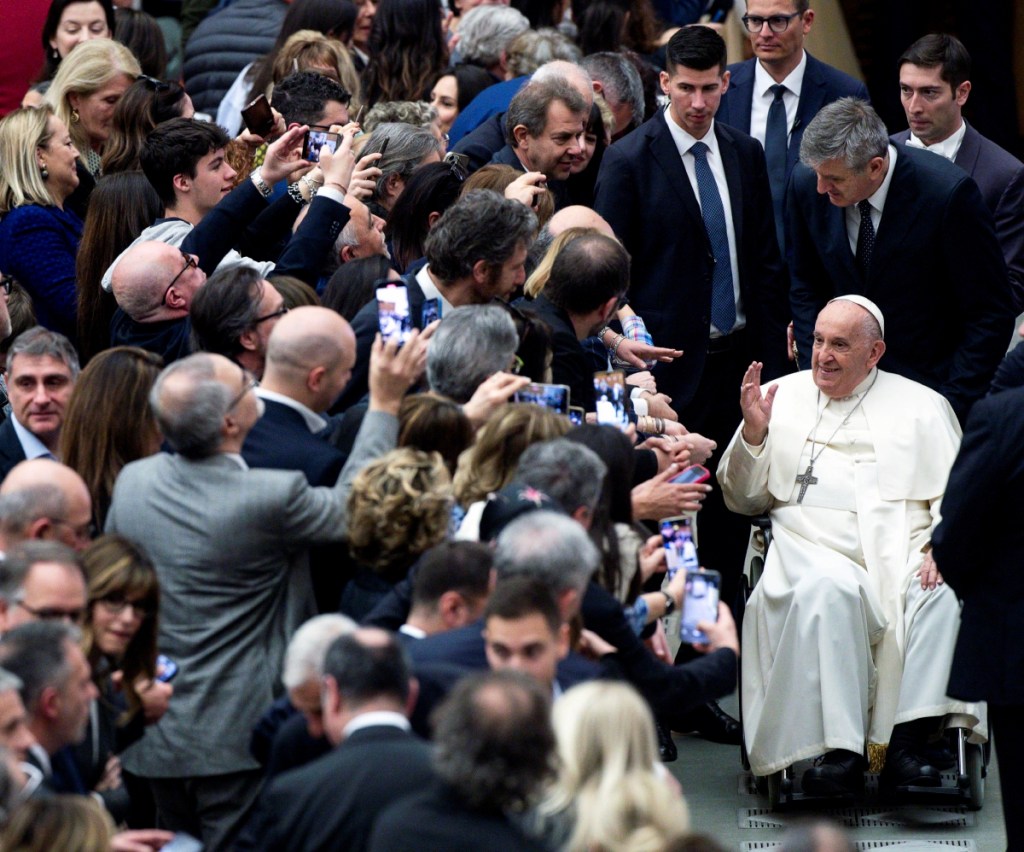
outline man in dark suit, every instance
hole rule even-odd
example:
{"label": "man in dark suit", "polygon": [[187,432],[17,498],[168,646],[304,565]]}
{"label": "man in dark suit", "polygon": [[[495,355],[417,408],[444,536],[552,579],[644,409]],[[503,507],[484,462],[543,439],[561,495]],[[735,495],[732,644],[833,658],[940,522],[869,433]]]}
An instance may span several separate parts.
{"label": "man in dark suit", "polygon": [[787,212],[792,282],[791,301],[801,366],[810,364],[814,322],[827,300],[842,294],[861,294],[877,304],[887,319],[889,370],[926,385],[946,396],[962,423],[973,403],[985,393],[1012,331],[1013,314],[1005,264],[994,232],[992,218],[974,181],[965,172],[944,159],[910,147],[890,145],[886,127],[868,103],[848,97],[825,107],[806,129],[801,146],[801,161],[790,184]]}
{"label": "man in dark suit", "polygon": [[[654,367],[658,390],[670,396],[684,426],[725,446],[741,417],[734,393],[752,359],[762,360],[771,377],[786,371],[785,344],[787,280],[777,242],[764,151],[754,139],[714,120],[722,96],[729,87],[725,42],[708,27],[680,29],[667,44],[667,71],[661,73],[661,87],[670,100],[669,107],[605,152],[596,187],[595,209],[607,220],[632,257],[630,303],[658,344],[684,350],[684,357]],[[702,509],[701,562],[723,573],[723,600],[733,601],[750,524],[727,512],[716,489]]]}
{"label": "man in dark suit", "polygon": [[930,34],[916,41],[901,57],[899,68],[901,98],[910,128],[892,137],[894,141],[935,152],[958,165],[973,178],[994,218],[996,232],[1006,262],[1015,311],[1024,311],[1024,163],[985,137],[963,120],[962,113],[971,91],[971,59],[962,43],[954,37],[946,34]]}
{"label": "man in dark suit", "polygon": [[364,628],[333,641],[325,658],[322,709],[324,730],[335,748],[328,754],[306,766],[277,776],[263,794],[255,815],[237,849],[283,850],[304,849],[365,850],[376,818],[385,807],[419,791],[433,780],[429,747],[410,732],[408,709],[415,697],[411,695],[409,667],[396,636],[374,628]]}
{"label": "man in dark suit", "polygon": [[765,149],[779,244],[783,248],[783,207],[786,185],[797,162],[803,130],[823,106],[845,96],[853,96],[868,100],[868,92],[863,83],[809,55],[803,48],[804,37],[810,32],[815,16],[808,0],[749,0],[743,22],[748,32],[755,58],[728,66],[731,75],[728,93],[723,97],[717,117],[720,121],[753,136]]}
{"label": "man in dark suit", "polygon": [[0,425],[0,481],[19,463],[28,458],[58,458],[60,435],[66,408],[79,372],[78,355],[68,339],[61,334],[36,326],[19,335],[9,350],[5,375],[13,414]]}
{"label": "man in dark suit", "polygon": [[987,701],[1000,766],[1008,849],[1024,848],[1024,804],[1016,771],[1024,759],[1024,739],[1020,726],[1024,705],[1024,686],[1019,675],[1024,640],[1024,578],[1016,568],[1024,539],[1024,529],[1019,522],[1024,481],[1024,389],[1014,388],[980,401],[971,412],[959,453],[951,471],[942,508],[942,520],[932,537],[936,566],[963,602],[962,617],[952,664],[948,695],[965,700]]}
{"label": "man in dark suit", "polygon": [[520,850],[532,852],[546,848],[526,836],[507,814],[525,809],[548,776],[556,742],[550,722],[550,698],[535,680],[515,671],[473,674],[459,683],[437,713],[434,764],[437,780],[420,793],[404,798],[386,809],[378,818],[368,848],[382,852],[441,850],[473,852],[480,850]]}

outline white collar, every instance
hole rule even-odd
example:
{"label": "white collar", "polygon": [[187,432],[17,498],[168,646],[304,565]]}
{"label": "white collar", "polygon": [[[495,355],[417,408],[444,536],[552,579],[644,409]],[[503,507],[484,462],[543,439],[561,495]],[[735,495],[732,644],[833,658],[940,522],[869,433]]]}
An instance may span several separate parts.
{"label": "white collar", "polygon": [[415,280],[422,290],[425,300],[437,298],[441,300],[442,306],[442,316],[447,316],[450,311],[455,309],[453,306],[441,292],[436,285],[428,271],[430,263],[426,264],[416,273]]}
{"label": "white collar", "polygon": [[[802,54],[800,62],[780,83],[786,90],[799,97],[802,90],[802,83],[806,69],[807,61],[807,52],[802,50]],[[763,97],[771,94],[770,89],[776,83],[758,59],[755,63],[754,80],[754,93]]]}
{"label": "white collar", "polygon": [[57,460],[56,456],[45,446],[37,436],[20,423],[16,416],[12,413],[11,419],[16,434],[27,459],[45,458]]}
{"label": "white collar", "polygon": [[719,149],[717,137],[715,130],[715,122],[712,118],[708,131],[702,139],[698,139],[690,134],[676,123],[669,112],[671,104],[665,109],[664,119],[669,128],[670,132],[678,150],[684,155],[698,142],[704,142],[707,146],[709,151],[715,158],[719,157]]}
{"label": "white collar", "polygon": [[398,632],[417,640],[426,638],[427,634],[425,631],[406,622],[405,624],[401,625]]}
{"label": "white collar", "polygon": [[254,389],[256,394],[260,398],[278,403],[294,410],[301,415],[309,432],[313,434],[320,432],[328,426],[327,421],[302,403],[288,396],[272,391],[261,386]]}
{"label": "white collar", "polygon": [[907,145],[939,154],[949,160],[954,162],[958,153],[967,129],[967,121],[961,120],[960,126],[955,132],[945,139],[931,145],[926,145],[912,133],[907,141]]}
{"label": "white collar", "polygon": [[411,726],[408,719],[403,714],[393,711],[380,711],[371,711],[360,714],[350,721],[341,732],[343,741],[360,729],[376,726],[386,726],[395,727],[407,732],[411,731]]}
{"label": "white collar", "polygon": [[889,162],[886,175],[878,189],[867,199],[872,207],[880,212],[884,211],[884,205],[892,180],[898,154],[895,146],[891,144],[888,147]]}

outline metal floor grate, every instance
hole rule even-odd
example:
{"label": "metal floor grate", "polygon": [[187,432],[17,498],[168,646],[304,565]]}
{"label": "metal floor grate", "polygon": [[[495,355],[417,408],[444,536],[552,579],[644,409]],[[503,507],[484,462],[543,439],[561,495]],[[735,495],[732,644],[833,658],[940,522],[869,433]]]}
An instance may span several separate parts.
{"label": "metal floor grate", "polygon": [[[757,795],[754,776],[749,771],[742,771],[738,773],[737,786],[737,792],[741,795]],[[865,773],[865,797],[877,797],[878,791],[878,775],[874,773]],[[956,773],[951,771],[941,773],[942,781],[944,786],[954,786],[957,781]],[[794,776],[798,784],[803,770],[812,764],[808,761],[805,765],[797,763]]]}
{"label": "metal floor grate", "polygon": [[[829,819],[847,828],[908,827],[970,827],[975,825],[975,814],[960,806],[855,806],[851,807],[815,810],[815,814]],[[740,808],[738,812],[738,824],[741,829],[758,829],[785,828],[788,822],[786,816],[767,808]]]}
{"label": "metal floor grate", "polygon": [[[854,848],[860,852],[871,850],[882,852],[889,849],[893,852],[948,852],[977,852],[978,847],[973,840],[934,839],[922,840],[893,840],[884,840],[854,841]],[[740,847],[741,852],[756,852],[756,850],[771,850],[781,848],[781,843],[777,841],[755,841],[742,843]]]}

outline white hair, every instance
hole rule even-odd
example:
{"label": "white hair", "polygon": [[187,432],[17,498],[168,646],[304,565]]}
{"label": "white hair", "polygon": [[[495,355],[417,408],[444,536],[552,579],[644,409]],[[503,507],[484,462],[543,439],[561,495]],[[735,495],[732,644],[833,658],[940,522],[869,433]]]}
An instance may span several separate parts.
{"label": "white hair", "polygon": [[328,649],[336,638],[354,632],[358,626],[351,618],[338,614],[324,614],[309,619],[295,632],[288,646],[284,659],[282,681],[287,690],[293,690],[298,688],[311,679],[318,679],[322,676],[326,654]]}

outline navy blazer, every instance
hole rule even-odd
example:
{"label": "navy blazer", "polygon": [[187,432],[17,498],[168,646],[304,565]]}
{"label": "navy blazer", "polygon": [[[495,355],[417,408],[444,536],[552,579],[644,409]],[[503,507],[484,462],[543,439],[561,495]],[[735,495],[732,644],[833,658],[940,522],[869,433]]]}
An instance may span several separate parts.
{"label": "navy blazer", "polygon": [[329,486],[335,483],[347,456],[323,439],[310,433],[301,414],[293,408],[266,398],[264,415],[258,419],[246,439],[242,449],[242,456],[250,467],[290,470],[302,470],[311,486]]}
{"label": "navy blazer", "polygon": [[[686,355],[670,364],[660,363],[652,369],[660,391],[669,395],[677,412],[689,405],[703,373],[710,332],[712,277],[714,259],[697,200],[663,112],[659,113],[605,151],[596,186],[594,209],[607,220],[632,257],[630,304],[643,319],[656,345],[683,349]],[[762,147],[752,137],[716,121],[714,127],[726,173],[736,239],[739,281],[750,344],[748,358],[765,362],[765,378],[772,378],[789,370],[785,359],[788,281],[777,241],[768,176]]]}
{"label": "navy blazer", "polygon": [[[959,151],[953,162],[967,172],[978,185],[983,198],[993,215],[996,233],[1006,262],[1015,312],[1024,311],[1024,163],[982,135],[968,123]],[[910,130],[891,136],[893,142],[906,143],[910,136]]]}
{"label": "navy blazer", "polygon": [[829,299],[842,294],[860,293],[877,303],[885,318],[887,347],[883,367],[943,393],[963,423],[973,402],[985,394],[1012,332],[1014,316],[1005,266],[989,212],[974,181],[955,165],[932,153],[901,145],[877,234],[870,273],[863,281],[848,240],[845,212],[817,192],[815,172],[798,164],[789,187],[786,230],[792,277],[791,302],[802,368],[809,366],[813,328],[818,313]]}
{"label": "navy blazer", "polygon": [[[869,94],[863,83],[806,53],[807,61],[795,120],[790,136],[787,153],[786,176],[787,182],[799,158],[799,150],[804,129],[823,107],[843,97],[851,96],[869,100]],[[716,119],[745,133],[750,134],[756,57],[743,62],[729,65],[727,69],[731,75],[728,90],[721,100]]]}
{"label": "navy blazer", "polygon": [[12,415],[0,425],[0,483],[15,466],[27,458],[15,430]]}
{"label": "navy blazer", "polygon": [[1020,555],[1024,546],[1024,526],[1020,521],[1024,488],[1024,387],[988,397],[975,405],[968,420],[960,450],[951,472],[942,505],[942,520],[932,536],[935,560],[942,574],[964,604],[948,690],[950,696],[964,700],[984,700],[997,704],[1024,704],[1024,680],[1020,677],[1024,660],[1024,575],[1019,571]]}

